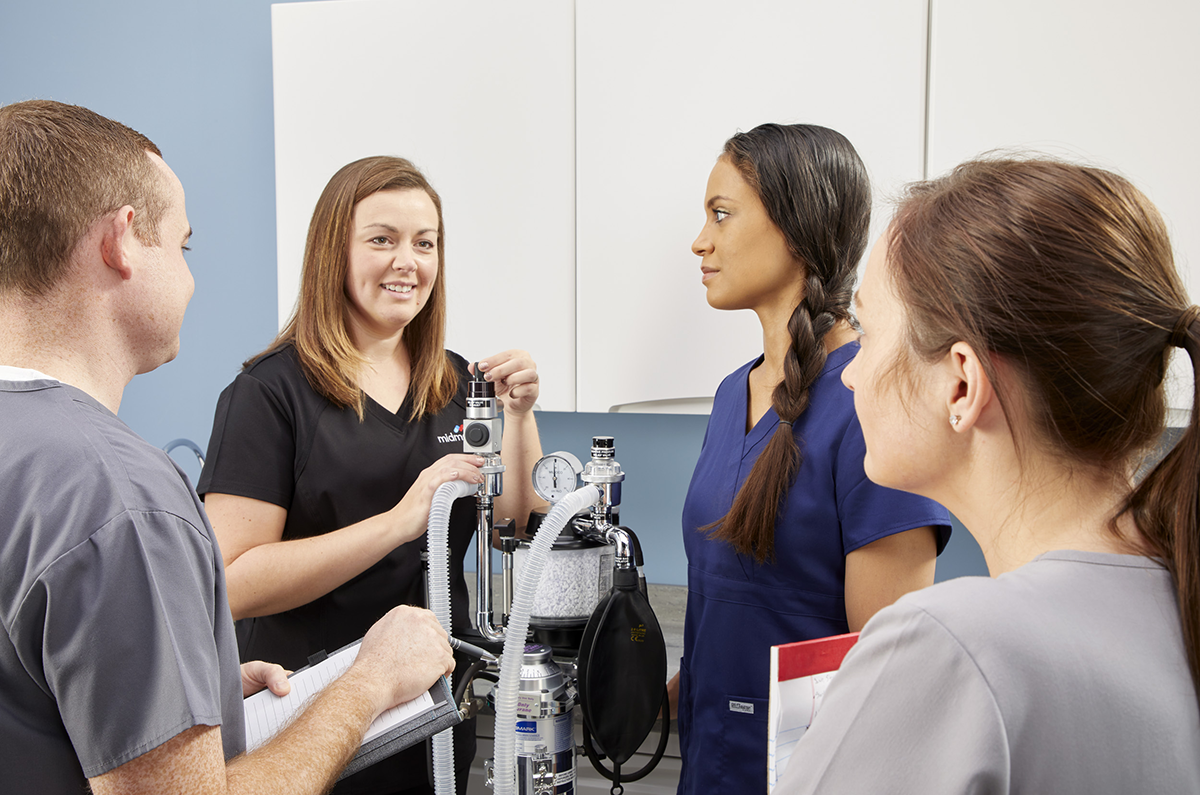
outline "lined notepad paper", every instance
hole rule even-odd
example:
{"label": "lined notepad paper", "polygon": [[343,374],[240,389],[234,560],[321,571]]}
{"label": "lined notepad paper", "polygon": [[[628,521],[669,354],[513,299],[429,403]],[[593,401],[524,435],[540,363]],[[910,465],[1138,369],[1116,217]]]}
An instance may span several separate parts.
{"label": "lined notepad paper", "polygon": [[[244,708],[248,750],[253,750],[270,739],[321,690],[347,670],[356,658],[361,643],[355,643],[340,650],[320,663],[301,670],[290,677],[291,691],[287,696],[278,697],[266,689],[244,699]],[[402,724],[433,709],[436,704],[428,691],[416,698],[382,713],[371,725],[363,740],[365,744]]]}

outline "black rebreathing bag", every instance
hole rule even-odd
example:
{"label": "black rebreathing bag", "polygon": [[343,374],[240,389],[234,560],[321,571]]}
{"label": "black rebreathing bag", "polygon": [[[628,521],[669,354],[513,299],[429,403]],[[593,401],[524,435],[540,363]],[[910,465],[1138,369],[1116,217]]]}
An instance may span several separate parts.
{"label": "black rebreathing bag", "polygon": [[578,689],[585,725],[597,750],[619,765],[631,758],[654,727],[662,707],[666,669],[666,647],[661,628],[648,601],[639,589],[637,569],[619,569],[614,572],[614,587],[594,610],[584,631],[578,658]]}

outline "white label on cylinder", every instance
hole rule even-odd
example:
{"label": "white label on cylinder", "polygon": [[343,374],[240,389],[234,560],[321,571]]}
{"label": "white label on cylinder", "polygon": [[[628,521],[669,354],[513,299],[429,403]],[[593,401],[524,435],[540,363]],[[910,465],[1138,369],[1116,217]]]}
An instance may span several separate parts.
{"label": "white label on cylinder", "polygon": [[561,715],[539,720],[526,720],[518,719],[516,723],[517,753],[521,755],[534,755],[536,746],[543,745],[556,754],[573,748],[573,736],[572,713],[569,711]]}
{"label": "white label on cylinder", "polygon": [[555,750],[556,753],[564,752],[573,748],[573,724],[572,711],[568,710],[567,712],[554,718],[555,726],[556,743]]}
{"label": "white label on cylinder", "polygon": [[518,694],[516,710],[518,715],[531,716],[540,713],[540,694],[534,694],[530,695],[524,694]]}

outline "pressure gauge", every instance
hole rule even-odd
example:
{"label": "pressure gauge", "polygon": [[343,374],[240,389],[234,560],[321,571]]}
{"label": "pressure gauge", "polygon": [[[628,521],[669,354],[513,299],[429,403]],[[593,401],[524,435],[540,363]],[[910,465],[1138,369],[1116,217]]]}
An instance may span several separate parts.
{"label": "pressure gauge", "polygon": [[584,470],[580,460],[570,452],[559,451],[545,456],[536,463],[533,469],[533,485],[536,492],[541,498],[551,502],[557,502],[576,490],[579,474]]}

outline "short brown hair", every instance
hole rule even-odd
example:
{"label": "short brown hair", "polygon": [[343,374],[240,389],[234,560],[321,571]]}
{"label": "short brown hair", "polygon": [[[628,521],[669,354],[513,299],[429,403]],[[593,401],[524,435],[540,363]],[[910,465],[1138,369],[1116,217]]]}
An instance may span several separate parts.
{"label": "short brown hair", "polygon": [[0,292],[19,291],[31,296],[42,295],[60,280],[77,245],[97,219],[128,204],[135,209],[133,231],[144,244],[157,246],[159,224],[170,204],[161,175],[147,156],[147,152],[162,156],[157,146],[142,134],[82,107],[44,100],[31,100],[0,107]]}
{"label": "short brown hair", "polygon": [[[936,360],[961,339],[975,349],[1004,406],[1019,400],[1031,427],[1013,431],[1076,466],[1102,472],[1123,483],[1163,432],[1165,409],[1163,380],[1172,348],[1183,347],[1192,360],[1194,376],[1192,418],[1175,448],[1129,493],[1118,516],[1131,515],[1149,553],[1163,562],[1173,576],[1192,678],[1200,693],[1200,324],[1175,267],[1167,227],[1154,205],[1126,179],[1104,170],[1057,161],[990,158],[964,163],[947,176],[911,186],[889,230],[888,260],[893,284],[905,308],[909,351],[927,361]],[[987,352],[1003,361],[1006,373],[1000,373]]]}
{"label": "short brown hair", "polygon": [[402,338],[413,364],[410,385],[413,419],[443,409],[457,389],[457,376],[444,351],[446,309],[444,263],[444,227],[440,197],[413,163],[400,157],[375,156],[348,163],[331,178],[317,202],[309,228],[302,269],[300,294],[293,315],[269,348],[245,362],[247,367],[263,356],[289,343],[295,347],[306,376],[314,389],[339,407],[354,407],[361,420],[366,399],[355,378],[363,359],[353,344],[349,330],[349,301],[345,292],[349,245],[354,208],[364,199],[380,191],[420,189],[429,196],[438,213],[438,269],[427,303],[408,325]]}

